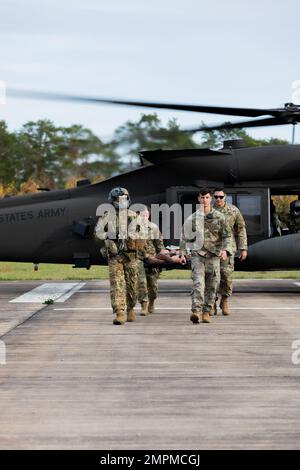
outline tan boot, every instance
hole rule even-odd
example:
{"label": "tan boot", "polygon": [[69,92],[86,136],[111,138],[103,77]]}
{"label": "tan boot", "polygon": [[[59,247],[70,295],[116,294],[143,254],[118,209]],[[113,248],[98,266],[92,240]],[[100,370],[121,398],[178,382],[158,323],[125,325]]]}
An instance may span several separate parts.
{"label": "tan boot", "polygon": [[141,303],[141,309],[142,307],[141,314],[139,315],[143,316],[147,316],[148,314],[148,302],[145,301]]}
{"label": "tan boot", "polygon": [[154,312],[154,302],[155,302],[154,300],[150,300],[148,306],[148,313],[150,314]]}
{"label": "tan boot", "polygon": [[136,318],[135,312],[133,308],[132,308],[128,310],[127,311],[127,322],[133,322],[137,319]]}
{"label": "tan boot", "polygon": [[193,312],[190,317],[190,320],[195,324],[201,323],[200,322],[200,312]]}
{"label": "tan boot", "polygon": [[121,310],[116,313],[116,317],[113,321],[113,324],[116,325],[120,325],[124,324],[126,320],[125,316],[125,312]]}
{"label": "tan boot", "polygon": [[223,315],[227,316],[230,315],[231,312],[230,311],[228,301],[228,297],[224,296],[223,295],[220,303],[220,307],[222,311]]}
{"label": "tan boot", "polygon": [[210,323],[211,321],[211,316],[209,312],[203,312],[202,315],[202,322],[205,323]]}

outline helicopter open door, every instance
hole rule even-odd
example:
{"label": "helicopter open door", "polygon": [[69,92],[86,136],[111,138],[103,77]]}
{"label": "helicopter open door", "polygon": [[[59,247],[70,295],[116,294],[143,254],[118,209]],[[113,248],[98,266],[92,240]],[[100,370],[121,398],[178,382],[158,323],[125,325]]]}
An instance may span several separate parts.
{"label": "helicopter open door", "polygon": [[[227,201],[237,206],[243,215],[246,223],[249,244],[271,237],[270,214],[270,192],[269,188],[264,189],[252,187],[250,188],[242,188],[225,188],[227,195]],[[180,204],[182,208],[182,224],[185,218],[184,215],[196,210],[198,190],[196,187],[189,187],[177,186],[168,188],[166,192],[166,200],[168,205],[171,206],[176,203]],[[178,238],[173,237],[168,241],[175,245],[179,243]],[[184,207],[189,205],[190,209],[185,212]]]}

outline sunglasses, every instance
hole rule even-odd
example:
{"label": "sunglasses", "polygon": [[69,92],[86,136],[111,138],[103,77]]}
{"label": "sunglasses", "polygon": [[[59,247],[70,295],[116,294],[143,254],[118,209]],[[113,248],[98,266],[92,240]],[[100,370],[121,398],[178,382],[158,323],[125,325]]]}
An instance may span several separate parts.
{"label": "sunglasses", "polygon": [[226,196],[222,195],[214,195],[214,198],[217,199],[222,199]]}

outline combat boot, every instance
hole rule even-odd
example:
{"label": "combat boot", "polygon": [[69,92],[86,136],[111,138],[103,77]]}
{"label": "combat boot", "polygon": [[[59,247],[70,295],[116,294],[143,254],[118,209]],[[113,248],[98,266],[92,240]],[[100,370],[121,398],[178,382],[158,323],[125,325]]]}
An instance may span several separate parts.
{"label": "combat boot", "polygon": [[223,295],[220,303],[220,307],[222,311],[223,315],[227,316],[230,315],[231,312],[230,311],[228,301],[228,297],[224,296]]}
{"label": "combat boot", "polygon": [[202,315],[202,322],[205,323],[209,323],[211,322],[211,318],[209,317],[211,317],[210,312],[203,312]]}
{"label": "combat boot", "polygon": [[195,324],[201,323],[200,322],[200,312],[193,312],[190,317],[190,320]]}
{"label": "combat boot", "polygon": [[148,313],[150,314],[154,312],[154,304],[155,300],[150,300],[148,306]]}
{"label": "combat boot", "polygon": [[127,310],[127,322],[133,322],[137,319],[136,318],[135,312],[133,308]]}
{"label": "combat boot", "polygon": [[141,302],[141,309],[142,307],[141,314],[139,315],[143,316],[147,316],[149,312],[148,311],[148,302],[144,301],[145,302]]}
{"label": "combat boot", "polygon": [[125,312],[121,310],[116,312],[116,317],[113,321],[113,324],[116,325],[120,325],[124,324],[126,320],[125,316]]}

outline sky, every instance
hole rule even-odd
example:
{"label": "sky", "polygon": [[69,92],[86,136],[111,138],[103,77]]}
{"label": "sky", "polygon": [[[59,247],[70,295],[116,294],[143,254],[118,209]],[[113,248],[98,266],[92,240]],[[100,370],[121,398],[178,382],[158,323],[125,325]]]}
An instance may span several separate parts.
{"label": "sky", "polygon": [[[300,4],[299,0],[183,0],[106,0],[0,0],[0,80],[8,87],[115,98],[226,106],[273,108],[291,100],[300,104],[300,30],[299,26]],[[6,104],[0,104],[0,118],[6,121],[10,129],[18,129],[27,121],[48,118],[56,124],[65,126],[78,123],[90,128],[101,138],[108,139],[116,128],[128,120],[137,120],[146,109],[99,105],[83,105],[7,98]],[[228,117],[204,114],[157,110],[163,123],[175,116],[182,127],[196,127],[204,120],[207,124],[223,123]],[[258,138],[278,137],[291,140],[291,126],[278,126],[247,130],[249,134]],[[296,132],[296,141],[300,142],[300,125]]]}

